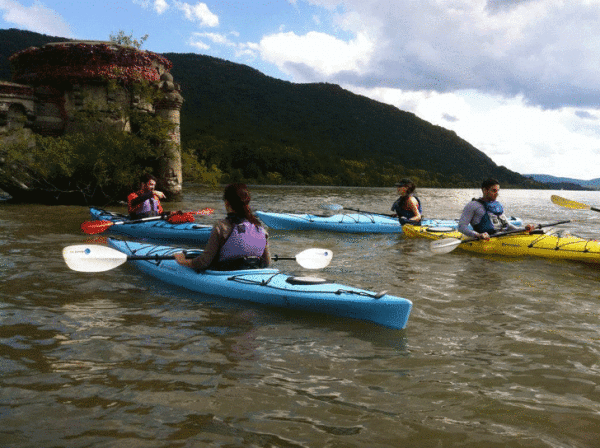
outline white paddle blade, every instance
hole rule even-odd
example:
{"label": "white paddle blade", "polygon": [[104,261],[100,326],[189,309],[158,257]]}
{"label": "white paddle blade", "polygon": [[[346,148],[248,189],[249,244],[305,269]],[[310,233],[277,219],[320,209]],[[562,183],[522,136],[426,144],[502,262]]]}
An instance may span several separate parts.
{"label": "white paddle blade", "polygon": [[126,262],[127,260],[127,255],[121,252],[106,246],[94,245],[75,245],[63,248],[63,257],[68,267],[73,270],[81,272],[100,272],[112,269]]}
{"label": "white paddle blade", "polygon": [[443,254],[448,253],[452,251],[462,243],[462,240],[454,238],[443,238],[445,239],[435,240],[430,243],[430,248],[431,252],[438,254]]}
{"label": "white paddle blade", "polygon": [[321,269],[329,265],[331,261],[333,256],[333,252],[327,249],[311,248],[312,249],[307,249],[297,254],[295,257],[297,263],[304,268],[309,269]]}

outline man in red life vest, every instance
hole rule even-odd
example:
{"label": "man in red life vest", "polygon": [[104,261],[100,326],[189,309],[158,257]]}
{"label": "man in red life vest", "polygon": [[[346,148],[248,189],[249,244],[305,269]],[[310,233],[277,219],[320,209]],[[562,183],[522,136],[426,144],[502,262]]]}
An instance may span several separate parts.
{"label": "man in red life vest", "polygon": [[155,190],[156,184],[156,178],[150,174],[143,174],[140,180],[141,183],[140,190],[130,194],[127,199],[128,201],[128,209],[131,219],[137,219],[154,216],[158,216],[163,213],[163,209],[159,200],[167,197],[160,191]]}

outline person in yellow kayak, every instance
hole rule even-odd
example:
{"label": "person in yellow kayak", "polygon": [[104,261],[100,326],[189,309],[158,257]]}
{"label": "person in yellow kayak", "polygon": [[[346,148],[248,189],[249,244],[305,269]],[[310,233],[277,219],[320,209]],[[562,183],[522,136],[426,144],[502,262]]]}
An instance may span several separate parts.
{"label": "person in yellow kayak", "polygon": [[399,218],[399,221],[401,225],[407,224],[420,225],[422,217],[422,209],[420,201],[417,197],[413,195],[416,188],[415,184],[408,178],[404,178],[395,184],[397,191],[400,196],[394,203],[391,208]]}
{"label": "person in yellow kayak", "polygon": [[[503,206],[497,200],[500,189],[499,180],[490,178],[483,181],[481,187],[483,196],[468,203],[464,208],[458,224],[458,231],[470,238],[489,240],[491,235],[501,231],[516,230],[519,228],[511,224],[504,213]],[[522,230],[530,231],[534,229],[533,225],[529,224]]]}
{"label": "person in yellow kayak", "polygon": [[152,174],[143,174],[140,179],[140,190],[130,194],[127,199],[128,203],[128,211],[131,219],[138,219],[155,216],[159,216],[163,213],[163,209],[159,199],[165,199],[166,197],[161,191],[155,190],[157,180]]}
{"label": "person in yellow kayak", "polygon": [[235,270],[267,267],[270,262],[268,239],[268,234],[251,210],[249,204],[251,199],[249,190],[245,184],[235,183],[228,185],[225,189],[223,197],[227,214],[226,218],[217,222],[214,226],[208,241],[202,254],[192,259],[188,259],[183,252],[174,254],[175,260],[181,265],[192,268],[197,271],[208,269],[221,270]]}

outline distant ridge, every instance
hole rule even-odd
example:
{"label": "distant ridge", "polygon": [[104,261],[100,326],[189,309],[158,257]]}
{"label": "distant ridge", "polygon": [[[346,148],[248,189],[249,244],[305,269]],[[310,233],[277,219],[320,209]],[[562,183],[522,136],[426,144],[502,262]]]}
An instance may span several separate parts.
{"label": "distant ridge", "polygon": [[558,186],[563,189],[579,190],[583,189],[588,190],[596,190],[600,189],[600,178],[585,180],[563,177],[558,177],[549,175],[537,174],[523,174],[525,176],[542,183]]}

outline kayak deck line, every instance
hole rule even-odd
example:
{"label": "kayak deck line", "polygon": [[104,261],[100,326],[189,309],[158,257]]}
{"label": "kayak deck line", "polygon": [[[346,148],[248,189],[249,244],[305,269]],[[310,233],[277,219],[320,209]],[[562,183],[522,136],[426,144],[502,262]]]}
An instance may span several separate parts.
{"label": "kayak deck line", "polygon": [[402,232],[402,228],[397,218],[362,212],[358,213],[338,213],[331,215],[325,215],[306,213],[272,212],[256,211],[255,214],[265,226],[275,230],[314,230],[345,233],[390,233],[397,234]]}
{"label": "kayak deck line", "polygon": [[[278,276],[288,277],[285,282],[294,284],[287,279],[295,279],[296,277],[286,275],[281,273],[277,270],[269,269],[253,269],[246,270],[242,273],[229,276],[227,280],[245,284],[249,284],[261,286],[266,286],[272,289],[282,291],[287,291],[287,289],[269,284]],[[340,295],[345,293],[350,294],[378,299],[385,295],[381,293],[372,293],[361,291],[346,290],[341,288],[335,291],[323,290],[314,290],[306,291],[306,293],[329,294]],[[274,272],[268,279],[256,280],[249,278],[244,278],[254,276],[258,273],[264,273],[265,271]],[[181,250],[174,248],[166,251],[160,249],[161,256],[173,255]],[[135,260],[148,262],[159,266],[164,260],[153,258],[142,260]],[[208,272],[212,274],[215,273],[226,275],[229,271],[216,271],[208,269]],[[143,256],[155,257],[159,254],[150,250]],[[146,250],[142,248],[138,250],[130,249],[133,256],[137,255],[137,251]],[[128,242],[123,242],[129,247]],[[323,282],[332,283],[329,280]],[[194,252],[200,254],[199,250]],[[157,253],[160,250],[156,248]],[[202,275],[201,271],[198,275]],[[147,245],[153,247],[153,245]]]}
{"label": "kayak deck line", "polygon": [[466,251],[484,254],[517,257],[536,257],[561,260],[567,260],[594,263],[600,263],[600,241],[581,237],[562,230],[545,232],[539,231],[514,233],[492,237],[489,241],[468,239],[462,234],[456,230],[449,232],[431,232],[426,228],[408,225],[404,227],[404,232],[407,237],[423,238],[436,241],[448,240],[457,242],[454,247],[461,248]]}
{"label": "kayak deck line", "polygon": [[213,226],[208,224],[201,224],[193,222],[175,223],[171,223],[164,219],[149,220],[142,222],[127,222],[132,220],[126,215],[109,211],[94,207],[90,207],[90,215],[93,220],[124,221],[122,225],[113,225],[107,228],[105,232],[108,235],[149,242],[197,245],[204,245],[208,240]]}
{"label": "kayak deck line", "polygon": [[[312,223],[317,223],[321,220],[327,220],[336,223],[366,223],[359,220],[363,216],[369,219],[370,223],[375,224],[376,220],[373,213],[361,212],[348,213],[344,212],[337,213],[333,215],[304,214],[300,214],[288,212],[260,212],[263,213],[275,213],[279,215],[284,215],[296,219]],[[396,221],[393,217],[388,219]],[[339,220],[334,218],[340,216]],[[344,219],[348,217],[348,221]]]}
{"label": "kayak deck line", "polygon": [[[276,273],[267,280],[263,280],[259,281],[250,279],[242,278],[245,276],[252,276],[254,273],[248,272],[249,273],[237,274],[230,277],[226,280],[234,281],[245,284],[249,284],[263,286],[268,286],[269,288],[281,291],[288,291],[288,289],[270,285],[270,283],[275,277],[280,276],[288,277],[285,282],[293,284],[288,280],[296,278],[280,273]],[[382,297],[388,292],[378,293],[372,293],[361,291],[346,290],[341,288],[335,291],[321,290],[315,290],[305,291],[305,293],[329,294],[339,295],[344,294],[350,294],[378,299]],[[326,280],[322,283],[333,283]]]}
{"label": "kayak deck line", "polygon": [[[348,209],[352,212],[341,212],[331,215],[304,213],[255,211],[255,214],[265,226],[275,230],[284,230],[307,231],[314,230],[328,232],[374,234],[399,234],[403,233],[403,227],[398,218],[383,214],[367,211]],[[430,227],[444,227],[454,231],[458,226],[458,219],[433,219],[423,218],[420,225]],[[515,225],[522,225],[520,218],[511,217],[510,222]]]}
{"label": "kayak deck line", "polygon": [[[589,240],[579,237],[572,235],[570,236],[578,238],[578,240],[572,241],[568,241],[561,244],[562,235],[543,234],[527,246],[530,248],[534,248],[544,250],[548,250],[565,251],[577,253],[596,253],[600,254],[600,250],[594,251],[587,247],[591,244],[597,243],[597,240]],[[557,237],[556,246],[553,248],[539,247],[535,245],[540,243],[544,240],[555,235]],[[583,250],[576,250],[565,247],[567,246],[577,244],[582,244],[580,243],[585,243]]]}
{"label": "kayak deck line", "polygon": [[[566,238],[561,235],[549,233],[542,233],[542,234],[526,246],[529,248],[538,250],[561,251],[579,253],[595,253],[600,254],[600,249],[595,251],[589,249],[588,245],[597,243],[597,240],[589,240],[573,235],[568,235]],[[505,235],[497,237],[503,247],[523,247],[515,243],[507,243],[501,240],[522,236],[535,235],[535,233],[528,233],[524,232],[520,234]],[[557,238],[554,247],[542,247],[540,244],[549,238]],[[571,245],[580,244],[585,243],[583,250],[578,250],[567,248],[565,247]],[[561,244],[561,239],[566,239],[569,240]],[[572,240],[572,238],[577,238],[576,240]]]}
{"label": "kayak deck line", "polygon": [[[142,223],[130,223],[127,221],[135,221],[127,215],[119,213],[109,211],[102,209],[95,208],[99,213],[95,213],[91,215],[95,220],[100,215],[108,215],[116,220],[123,221],[128,225],[135,226],[140,224],[146,227],[163,227],[170,228],[174,226],[181,226],[183,230],[194,229],[201,229],[210,227],[212,230],[212,225],[205,224],[185,223],[173,224],[166,220],[149,221]],[[184,229],[182,224],[187,224]]]}

